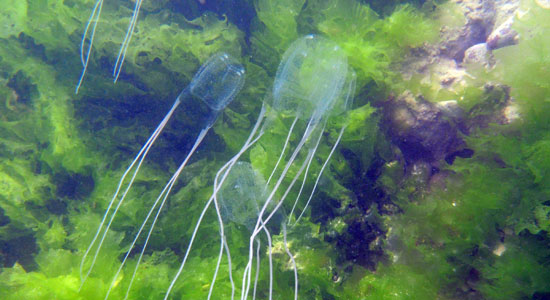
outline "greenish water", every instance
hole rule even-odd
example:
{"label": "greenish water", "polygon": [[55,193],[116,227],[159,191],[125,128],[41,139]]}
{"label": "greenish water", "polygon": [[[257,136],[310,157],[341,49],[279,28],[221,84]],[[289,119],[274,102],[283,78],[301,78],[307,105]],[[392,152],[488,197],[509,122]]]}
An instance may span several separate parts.
{"label": "greenish water", "polygon": [[[224,109],[178,179],[157,222],[128,293],[128,299],[163,299],[180,266],[202,209],[212,195],[216,173],[243,147],[265,103],[269,125],[261,138],[239,157],[248,171],[230,181],[235,189],[223,192],[242,201],[240,206],[224,205],[224,235],[231,254],[231,279],[225,251],[210,299],[232,299],[232,280],[236,298],[240,298],[249,252],[251,231],[264,200],[263,190],[272,190],[289,158],[307,129],[308,117],[292,125],[302,98],[285,95],[292,105],[281,110],[272,109],[273,87],[282,56],[293,42],[311,33],[333,42],[343,54],[336,59],[326,50],[296,73],[289,95],[301,88],[322,98],[331,92],[315,93],[319,86],[333,86],[339,100],[352,91],[349,74],[354,70],[356,77],[352,108],[325,116],[290,166],[273,198],[277,202],[296,178],[279,212],[267,223],[272,247],[265,233],[258,234],[251,273],[251,286],[257,278],[256,299],[268,299],[272,280],[272,299],[295,299],[295,275],[299,280],[298,299],[550,299],[550,10],[546,1],[365,1],[343,0],[144,1],[122,65],[116,60],[131,20],[135,1],[104,1],[90,49],[91,31],[80,44],[96,2],[92,0],[0,0],[0,273],[0,299],[104,299],[110,288],[109,299],[124,299],[146,237],[139,238],[122,271],[113,279],[148,211],[191,148],[200,130],[211,120],[211,109],[198,100],[182,102],[152,147],[107,234],[88,278],[81,278],[92,265],[90,256],[81,264],[124,171],[202,64],[215,53],[225,52],[243,64],[247,79],[232,103]],[[215,209],[207,210],[185,266],[171,290],[169,299],[207,299],[220,251],[220,229]],[[268,180],[288,138],[288,151],[267,188],[257,188]],[[318,141],[305,181],[299,170]],[[307,209],[305,203],[319,180]],[[256,253],[262,259],[256,274]],[[284,237],[282,224],[291,220]],[[327,157],[331,159],[318,180]]]}

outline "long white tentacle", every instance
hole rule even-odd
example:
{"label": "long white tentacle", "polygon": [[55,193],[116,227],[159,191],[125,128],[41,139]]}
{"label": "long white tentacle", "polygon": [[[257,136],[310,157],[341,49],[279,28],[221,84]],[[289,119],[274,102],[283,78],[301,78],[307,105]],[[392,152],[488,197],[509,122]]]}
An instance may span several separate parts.
{"label": "long white tentacle", "polygon": [[265,105],[262,105],[262,107],[256,123],[247,140],[241,150],[218,171],[216,175],[216,182],[221,175],[222,178],[217,185],[214,186],[213,194],[205,205],[196,224],[187,249],[181,264],[165,294],[164,300],[167,300],[172,290],[184,267],[197,234],[198,230],[207,211],[214,199],[214,195],[218,193],[228,175],[231,168],[245,151],[251,147],[263,134],[263,126],[260,130],[257,136],[255,136],[265,117]]}
{"label": "long white tentacle", "polygon": [[129,45],[135,29],[139,15],[140,10],[143,0],[136,0],[135,6],[131,20],[123,42],[120,48],[115,65],[113,69],[114,83],[118,80],[126,54]]}
{"label": "long white tentacle", "polygon": [[298,277],[297,266],[294,258],[287,245],[287,237],[286,226],[285,222],[282,223],[283,239],[283,243],[285,250],[285,251],[288,255],[292,263],[293,267],[294,274],[295,280],[295,298],[293,299],[297,300],[298,298]]}
{"label": "long white tentacle", "polygon": [[256,268],[255,279],[253,289],[253,299],[251,300],[255,300],[256,298],[257,285],[259,277],[260,269],[260,261],[261,263],[260,254],[260,248],[261,244],[259,239],[257,239],[256,259]]}
{"label": "long white tentacle", "polygon": [[127,299],[134,280],[141,261],[148,244],[151,235],[153,231],[159,216],[173,187],[179,176],[188,162],[190,158],[194,153],[208,132],[211,127],[207,127],[200,132],[192,148],[178,169],[172,177],[159,196],[156,200],[144,221],[141,226],[140,230],[136,236],[131,247],[128,252],[119,270],[121,269],[135,243],[141,234],[142,230],[147,222],[158,203],[160,198],[162,197],[162,201],[153,220],[139,257],[137,262],[126,293],[125,300]]}
{"label": "long white tentacle", "polygon": [[298,120],[298,117],[296,117],[293,122],[290,128],[286,138],[285,143],[278,159],[266,183],[266,187],[268,186],[272,178],[273,177],[280,162],[284,156],[285,151],[289,143],[294,127]]}
{"label": "long white tentacle", "polygon": [[228,260],[228,270],[230,282],[232,287],[231,300],[234,300],[235,290],[235,285],[232,274],[232,268],[231,257],[228,245],[226,240],[224,236],[224,247],[225,247]]}
{"label": "long white tentacle", "polygon": [[[252,262],[253,252],[253,242],[255,238],[259,232],[264,227],[268,220],[263,220],[263,215],[265,211],[269,205],[277,190],[286,176],[287,173],[290,167],[296,158],[301,149],[310,136],[312,132],[315,128],[318,120],[310,119],[307,126],[302,138],[296,147],[294,151],[282,172],[272,191],[266,200],[259,214],[258,220],[256,223],[255,228],[250,238],[249,251],[249,259],[247,264],[245,268],[245,273],[243,276],[243,281],[250,282],[251,278],[250,279],[251,274],[250,269]],[[242,292],[241,300],[247,299],[248,292],[248,288]]]}
{"label": "long white tentacle", "polygon": [[[92,11],[88,20],[82,37],[80,49],[80,53],[81,61],[83,68],[78,82],[75,88],[75,94],[77,94],[82,84],[87,69],[95,35],[96,28],[101,14],[103,4],[103,0],[97,0]],[[90,26],[92,26],[90,37],[90,41],[87,49],[85,52],[85,45],[86,39],[90,30]],[[91,25],[93,22],[93,26]]]}
{"label": "long white tentacle", "polygon": [[337,139],[330,152],[321,169],[315,183],[310,195],[304,208],[299,216],[296,220],[293,226],[295,226],[303,215],[307,208],[313,196],[323,172],[331,158],[342,137],[344,132],[347,126],[343,126],[341,130]]}
{"label": "long white tentacle", "polygon": [[301,186],[293,206],[289,215],[289,221],[290,223],[290,219],[293,214],[295,209],[303,190],[309,173],[309,169],[310,167],[322,137],[326,125],[326,121],[321,130],[318,138],[314,147],[314,148],[310,149],[307,160],[308,160],[307,166],[304,175]]}
{"label": "long white tentacle", "polygon": [[[142,147],[119,181],[117,188],[105,212],[96,232],[81,261],[80,265],[81,289],[96,263],[97,257],[113,221],[117,213],[132,185],[138,173],[143,161],[146,157],[151,147],[154,143],[173,114],[173,113],[182,101],[180,101],[181,93],[169,111],[160,123],[147,141]],[[84,263],[88,255],[98,238],[102,230],[108,215],[115,201],[119,194],[125,178],[137,162],[137,165],[131,178],[117,205],[114,210],[108,223],[103,233],[93,258],[92,263],[85,276],[82,276]]]}

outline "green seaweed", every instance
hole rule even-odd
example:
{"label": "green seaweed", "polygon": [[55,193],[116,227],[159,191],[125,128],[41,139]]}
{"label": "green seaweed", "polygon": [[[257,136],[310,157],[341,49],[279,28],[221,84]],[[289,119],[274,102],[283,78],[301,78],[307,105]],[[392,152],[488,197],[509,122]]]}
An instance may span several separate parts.
{"label": "green seaweed", "polygon": [[[78,54],[81,34],[94,1],[28,1],[0,0],[0,83],[0,244],[20,248],[0,254],[0,299],[103,299],[121,259],[154,199],[179,162],[188,137],[193,135],[198,118],[193,111],[180,112],[144,167],[112,227],[94,269],[80,292],[79,264],[131,154],[136,152],[165,109],[206,58],[222,50],[242,59],[247,71],[247,81],[242,93],[220,117],[207,141],[176,184],[169,208],[162,214],[130,293],[129,299],[161,299],[177,268],[202,207],[210,195],[215,172],[243,145],[263,101],[270,104],[271,83],[282,53],[291,42],[303,34],[320,33],[337,42],[348,53],[350,65],[358,72],[357,105],[348,113],[330,118],[317,155],[326,158],[343,124],[347,124],[345,135],[322,179],[321,187],[304,218],[288,232],[289,247],[298,265],[301,299],[466,299],[473,290],[483,299],[510,299],[533,298],[536,293],[549,293],[550,187],[549,59],[550,13],[528,1],[521,2],[526,13],[513,25],[520,34],[520,44],[493,51],[498,62],[494,70],[467,70],[475,75],[464,88],[450,93],[418,81],[402,79],[397,70],[415,48],[436,40],[440,25],[454,16],[451,5],[428,2],[420,9],[418,1],[372,1],[330,0],[296,1],[257,0],[252,2],[257,12],[248,36],[223,16],[207,13],[192,21],[169,9],[166,1],[152,3],[142,13],[118,84],[111,84],[108,76],[131,15],[131,5],[120,0],[105,5],[91,57],[90,67],[79,95],[72,94],[81,68]],[[458,104],[469,113],[468,118],[484,118],[509,103],[507,85],[521,118],[509,125],[489,124],[463,138],[475,154],[469,159],[457,158],[452,165],[440,162],[438,180],[402,171],[408,167],[396,159],[392,147],[379,127],[378,105],[391,93],[409,89],[434,102],[450,99],[464,99]],[[171,299],[205,299],[216,263],[219,238],[215,213],[209,212],[186,268],[175,287]],[[274,117],[271,131],[243,157],[265,176],[269,176],[287,133],[289,116]],[[343,243],[351,239],[350,226],[358,222],[381,229],[375,241],[361,246],[384,253],[372,259],[374,271],[349,258]],[[275,298],[292,300],[294,274],[277,225],[273,227]],[[226,224],[227,241],[232,250],[233,278],[241,278],[250,234],[242,225]],[[123,299],[137,258],[133,255],[116,282],[110,299]],[[227,273],[228,261],[223,259],[213,299],[228,299],[232,293]],[[258,298],[267,298],[267,261],[263,252]],[[313,161],[311,170],[319,170],[323,159]],[[289,172],[290,179],[298,171],[294,166]]]}
{"label": "green seaweed", "polygon": [[400,61],[410,48],[418,47],[425,42],[433,41],[437,36],[436,23],[427,18],[418,10],[407,4],[396,7],[389,16],[382,18],[368,6],[352,0],[340,1],[319,1],[310,1],[304,12],[305,18],[312,19],[314,28],[339,43],[349,55],[350,63],[356,70],[358,74],[358,86],[362,86],[369,81],[374,80],[377,84],[390,83],[394,80],[394,75],[390,68],[391,64]]}

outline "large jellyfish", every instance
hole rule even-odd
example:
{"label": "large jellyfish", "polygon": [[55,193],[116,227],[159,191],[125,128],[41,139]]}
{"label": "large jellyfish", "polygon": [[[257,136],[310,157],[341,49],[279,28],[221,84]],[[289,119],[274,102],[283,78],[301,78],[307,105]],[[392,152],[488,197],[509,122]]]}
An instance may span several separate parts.
{"label": "large jellyfish", "polygon": [[[195,97],[200,99],[210,107],[211,111],[204,128],[199,133],[193,146],[179,167],[156,200],[144,223],[145,224],[160,200],[164,203],[179,175],[212,126],[220,112],[231,102],[242,87],[244,82],[244,68],[234,59],[224,53],[220,53],[213,56],[203,64],[193,78],[189,86],[184,89],[176,99],[172,107],[131,163],[120,180],[116,190],[107,208],[96,232],[82,259],[80,266],[80,274],[83,286],[93,268],[104,241],[116,215],[131,188],[139,170],[151,147],[160,134],[175,110],[183,100]],[[86,273],[83,266],[95,245],[95,250],[92,260]],[[133,169],[133,173],[121,195],[122,188],[126,182],[126,178]],[[143,228],[144,224],[140,229],[132,248]],[[112,208],[118,199],[117,206]],[[160,212],[161,206],[154,220]],[[123,263],[127,260],[128,254]]]}
{"label": "large jellyfish", "polygon": [[[296,200],[298,201],[307,177],[311,164],[323,135],[328,116],[344,113],[349,108],[355,88],[355,73],[348,67],[347,58],[342,49],[332,41],[317,35],[309,35],[295,41],[284,54],[277,72],[273,88],[271,105],[264,102],[256,123],[241,150],[224,165],[216,174],[212,195],[205,205],[198,219],[182,262],[167,291],[164,300],[168,298],[188,258],[198,230],[207,210],[214,203],[220,225],[220,256],[218,260],[217,272],[223,251],[225,237],[222,213],[218,201],[218,194],[231,171],[242,155],[271,130],[277,118],[289,120],[289,132],[278,159],[264,187],[261,201],[257,201],[260,205],[250,237],[249,256],[242,280],[241,299],[247,299],[251,285],[252,264],[255,253],[258,258],[258,246],[254,249],[254,244],[259,233],[266,230],[266,224],[270,221],[280,208],[296,182],[305,171],[301,187]],[[310,201],[319,181],[320,177],[339,142],[345,130],[343,126],[317,177],[306,206]],[[296,145],[291,145],[291,135],[296,135],[295,128],[304,128]],[[288,178],[289,170],[294,166],[299,167],[293,178]],[[269,299],[273,296],[270,282]],[[298,283],[296,274],[296,299]],[[279,170],[282,162],[284,166]],[[288,155],[286,149],[290,149]]]}
{"label": "large jellyfish", "polygon": [[[293,43],[285,53],[276,75],[273,92],[274,101],[273,106],[279,110],[289,112],[295,107],[299,108],[289,131],[289,136],[297,120],[304,119],[308,121],[299,143],[293,149],[271,191],[263,203],[253,232],[250,237],[249,252],[249,260],[243,276],[241,299],[246,299],[250,288],[251,278],[251,269],[254,252],[254,241],[256,237],[280,208],[299,177],[305,169],[304,179],[296,200],[299,200],[311,163],[323,134],[327,119],[332,114],[347,110],[350,104],[355,86],[355,73],[348,67],[347,57],[341,48],[331,41],[322,37],[309,35]],[[294,177],[287,185],[282,195],[276,195],[291,168],[300,154],[305,157]],[[344,132],[345,126],[340,130],[339,135],[321,169],[304,210],[311,199],[323,170],[339,142]],[[270,177],[272,177],[285,154],[286,142]],[[270,206],[271,208],[268,216],[263,219]],[[275,197],[279,197],[275,205],[273,202]]]}

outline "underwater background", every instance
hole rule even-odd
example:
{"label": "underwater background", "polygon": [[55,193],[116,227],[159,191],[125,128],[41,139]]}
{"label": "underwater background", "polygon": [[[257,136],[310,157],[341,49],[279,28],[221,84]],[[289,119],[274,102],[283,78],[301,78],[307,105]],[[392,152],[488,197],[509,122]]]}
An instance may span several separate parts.
{"label": "underwater background", "polygon": [[[96,0],[0,0],[0,299],[104,299],[119,265],[152,203],[191,148],[208,112],[193,103],[183,103],[155,144],[119,212],[86,283],[81,286],[80,263],[124,171],[183,88],[187,86],[200,65],[216,52],[224,51],[245,65],[247,79],[241,92],[222,113],[180,177],[153,233],[127,299],[163,299],[181,260],[201,210],[211,194],[214,177],[219,168],[241,148],[270,92],[283,53],[293,41],[307,34],[320,34],[342,47],[357,75],[354,103],[347,115],[329,119],[311,168],[314,179],[331,150],[344,123],[348,126],[301,221],[289,229],[285,243],[280,225],[271,229],[273,246],[273,299],[294,299],[294,268],[285,250],[286,244],[294,257],[299,278],[299,299],[550,299],[550,1],[542,0],[198,0],[145,0],[119,78],[113,84],[112,70],[134,9],[135,1],[104,1],[87,70],[78,94],[74,91],[82,71],[81,40]],[[206,299],[218,257],[219,234],[216,214],[208,211],[189,259],[168,299]],[[280,115],[271,130],[241,158],[267,179],[289,131],[288,116]],[[244,225],[226,223],[234,277],[241,279],[247,259],[249,231]],[[232,299],[227,260],[223,260],[211,299]],[[124,299],[133,268],[129,266],[116,280],[108,299]],[[267,251],[263,248],[256,298],[268,299]],[[142,240],[129,256],[133,265],[142,246]],[[314,180],[308,180],[305,189],[311,191]],[[297,198],[298,189],[293,189],[289,198]],[[287,213],[293,207],[291,202],[284,204]],[[303,199],[298,205],[299,212],[306,206]]]}

